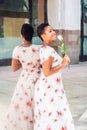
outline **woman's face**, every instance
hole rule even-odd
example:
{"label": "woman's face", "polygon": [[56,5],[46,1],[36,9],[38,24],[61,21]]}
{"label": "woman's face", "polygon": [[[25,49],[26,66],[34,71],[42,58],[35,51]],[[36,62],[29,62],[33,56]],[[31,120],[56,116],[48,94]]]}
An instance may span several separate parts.
{"label": "woman's face", "polygon": [[56,34],[56,33],[51,26],[47,26],[46,28],[45,26],[45,30],[43,36],[44,41],[53,42],[55,40],[56,40],[57,35]]}

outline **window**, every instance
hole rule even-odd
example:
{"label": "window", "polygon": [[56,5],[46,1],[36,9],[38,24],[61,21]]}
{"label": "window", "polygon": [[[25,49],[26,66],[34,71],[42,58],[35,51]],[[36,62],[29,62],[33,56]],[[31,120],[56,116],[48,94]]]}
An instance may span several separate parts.
{"label": "window", "polygon": [[37,44],[39,43],[37,39],[36,29],[38,24],[47,20],[46,9],[47,11],[47,0],[16,0],[0,0],[0,60],[3,59],[8,59],[12,57],[12,52],[15,46],[22,43],[20,36],[20,33],[21,25],[26,22],[31,23],[33,25],[35,32],[34,38],[35,44]]}

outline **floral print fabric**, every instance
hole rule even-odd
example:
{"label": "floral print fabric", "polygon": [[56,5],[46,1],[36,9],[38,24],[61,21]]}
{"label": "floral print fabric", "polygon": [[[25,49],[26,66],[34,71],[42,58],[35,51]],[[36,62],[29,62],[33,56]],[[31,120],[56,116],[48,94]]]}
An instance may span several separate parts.
{"label": "floral print fabric", "polygon": [[[56,73],[46,77],[42,71],[42,73],[40,78],[37,82],[35,86],[35,119],[34,130],[75,130],[74,126],[73,121],[70,110],[69,111],[69,106],[67,101],[65,92],[63,87],[61,75],[61,73],[60,71]],[[54,49],[48,46],[44,47],[43,46],[40,50],[40,57],[41,63],[42,63],[48,59],[50,55],[51,56],[54,57],[53,63],[52,66],[53,67],[60,64],[62,60],[62,59],[57,53]]]}
{"label": "floral print fabric", "polygon": [[39,52],[40,46],[36,45],[32,45],[29,47],[24,47],[20,45],[15,48],[13,52],[13,58],[17,59],[21,62],[22,66],[22,71],[18,80],[16,88],[12,98],[8,113],[6,119],[7,117],[7,119],[4,126],[3,130],[33,130],[34,114],[34,87],[40,75],[40,63]]}

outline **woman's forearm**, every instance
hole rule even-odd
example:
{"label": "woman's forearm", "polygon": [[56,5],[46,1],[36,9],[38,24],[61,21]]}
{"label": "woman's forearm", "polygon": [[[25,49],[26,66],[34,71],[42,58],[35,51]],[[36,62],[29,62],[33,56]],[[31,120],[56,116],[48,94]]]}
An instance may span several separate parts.
{"label": "woman's forearm", "polygon": [[44,71],[44,75],[47,76],[49,76],[53,74],[58,72],[59,71],[63,68],[64,68],[64,64],[61,63],[61,64],[55,67],[51,68],[46,71]]}

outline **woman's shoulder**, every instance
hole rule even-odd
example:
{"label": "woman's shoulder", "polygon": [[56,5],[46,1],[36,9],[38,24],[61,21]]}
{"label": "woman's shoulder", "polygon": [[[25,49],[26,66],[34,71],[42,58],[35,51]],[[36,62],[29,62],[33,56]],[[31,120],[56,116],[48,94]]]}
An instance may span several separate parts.
{"label": "woman's shoulder", "polygon": [[14,49],[18,49],[22,48],[22,44],[15,46]]}
{"label": "woman's shoulder", "polygon": [[53,51],[53,48],[49,46],[42,46],[40,50],[42,53],[42,51],[46,52],[50,52]]}
{"label": "woman's shoulder", "polygon": [[41,45],[38,45],[32,44],[32,47],[38,49],[42,48],[41,47]]}
{"label": "woman's shoulder", "polygon": [[19,50],[20,47],[21,49],[21,45],[18,45],[14,47],[14,50]]}

